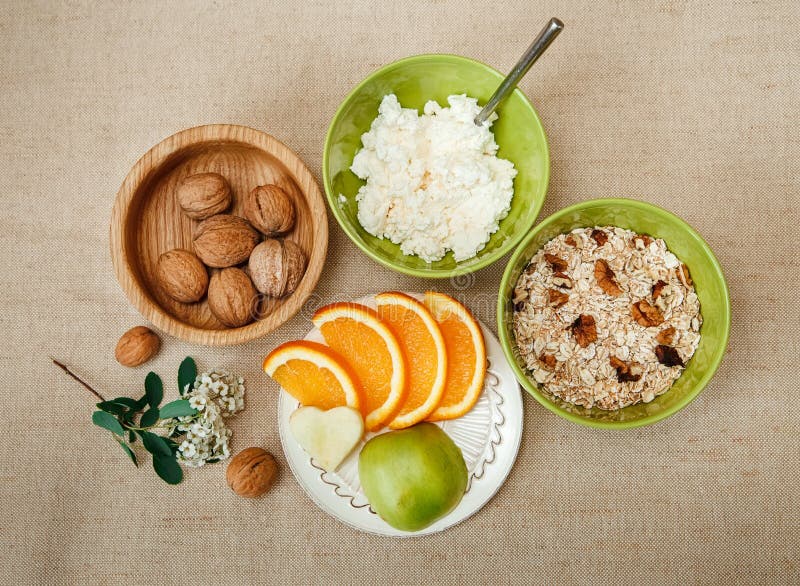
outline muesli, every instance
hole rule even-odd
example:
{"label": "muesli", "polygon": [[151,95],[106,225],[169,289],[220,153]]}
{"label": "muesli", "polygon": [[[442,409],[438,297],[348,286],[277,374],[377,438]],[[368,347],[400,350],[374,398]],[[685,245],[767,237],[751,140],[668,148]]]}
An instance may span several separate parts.
{"label": "muesli", "polygon": [[687,268],[667,247],[664,241],[613,226],[580,228],[553,238],[533,257],[515,286],[513,327],[519,351],[536,382],[552,395],[575,405],[613,410],[642,402],[649,402],[669,389],[697,349],[702,321],[699,302]]}

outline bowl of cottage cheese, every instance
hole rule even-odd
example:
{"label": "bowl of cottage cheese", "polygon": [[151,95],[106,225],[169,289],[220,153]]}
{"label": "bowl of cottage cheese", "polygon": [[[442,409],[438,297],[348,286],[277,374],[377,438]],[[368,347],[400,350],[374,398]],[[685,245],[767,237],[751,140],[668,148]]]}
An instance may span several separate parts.
{"label": "bowl of cottage cheese", "polygon": [[549,153],[545,133],[534,107],[518,88],[481,127],[472,121],[503,78],[502,74],[479,62],[452,55],[421,55],[400,60],[375,71],[352,91],[337,110],[326,137],[323,161],[323,181],[329,204],[340,226],[359,248],[379,263],[403,273],[426,277],[449,277],[469,273],[493,263],[515,247],[533,225],[543,204],[549,180]]}

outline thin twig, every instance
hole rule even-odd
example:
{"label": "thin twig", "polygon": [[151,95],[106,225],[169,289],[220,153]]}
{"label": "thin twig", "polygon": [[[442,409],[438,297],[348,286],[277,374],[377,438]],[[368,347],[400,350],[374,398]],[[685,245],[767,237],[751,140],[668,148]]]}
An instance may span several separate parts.
{"label": "thin twig", "polygon": [[54,358],[51,357],[52,362],[65,371],[68,375],[79,383],[83,386],[98,398],[102,401],[106,401],[104,397],[87,383],[75,374],[65,365]]}

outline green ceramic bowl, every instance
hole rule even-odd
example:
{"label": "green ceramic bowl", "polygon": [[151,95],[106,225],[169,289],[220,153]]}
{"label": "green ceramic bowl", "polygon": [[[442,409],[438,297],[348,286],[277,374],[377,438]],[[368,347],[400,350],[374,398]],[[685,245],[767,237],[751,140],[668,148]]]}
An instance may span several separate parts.
{"label": "green ceramic bowl", "polygon": [[330,207],[339,224],[355,244],[376,261],[390,268],[407,274],[424,277],[448,277],[471,272],[489,265],[514,248],[535,222],[544,200],[549,180],[549,152],[544,129],[534,108],[519,88],[497,109],[499,117],[492,127],[499,149],[498,156],[512,161],[518,172],[514,185],[515,190],[510,213],[500,224],[499,229],[477,256],[457,263],[450,252],[440,261],[428,263],[415,256],[403,255],[399,246],[386,239],[379,239],[366,232],[358,222],[355,196],[363,183],[349,169],[356,153],[361,147],[361,135],[369,129],[378,112],[378,106],[385,95],[395,93],[403,107],[422,108],[427,101],[434,100],[445,106],[448,95],[464,93],[485,103],[503,79],[503,75],[484,64],[462,57],[450,55],[420,55],[396,61],[377,70],[360,83],[341,104],[332,121],[325,141],[323,159],[323,181]]}
{"label": "green ceramic bowl", "polygon": [[[628,428],[647,425],[668,417],[687,405],[701,392],[718,368],[728,343],[731,317],[728,288],[721,268],[711,249],[698,233],[680,218],[658,207],[643,202],[625,199],[597,199],[570,206],[547,218],[529,233],[512,256],[503,275],[498,298],[498,329],[503,350],[523,387],[549,410],[573,422],[599,428]],[[650,403],[631,406],[614,412],[578,407],[559,400],[546,393],[530,378],[517,349],[512,324],[512,302],[513,290],[520,274],[534,254],[550,239],[577,227],[612,225],[664,239],[670,250],[687,265],[695,285],[704,319],[699,346],[681,376],[668,391]]]}

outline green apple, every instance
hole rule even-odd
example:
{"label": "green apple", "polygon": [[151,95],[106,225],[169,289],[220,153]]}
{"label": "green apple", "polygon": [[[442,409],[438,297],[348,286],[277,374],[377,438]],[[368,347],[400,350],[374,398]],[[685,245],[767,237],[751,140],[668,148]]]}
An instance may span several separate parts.
{"label": "green apple", "polygon": [[388,432],[372,438],[362,448],[359,459],[359,474],[362,486],[373,510],[391,526],[404,531],[417,531],[423,529],[453,510],[461,500],[466,489],[468,477],[466,465],[460,449],[442,429],[432,423],[421,423],[407,429]]}

